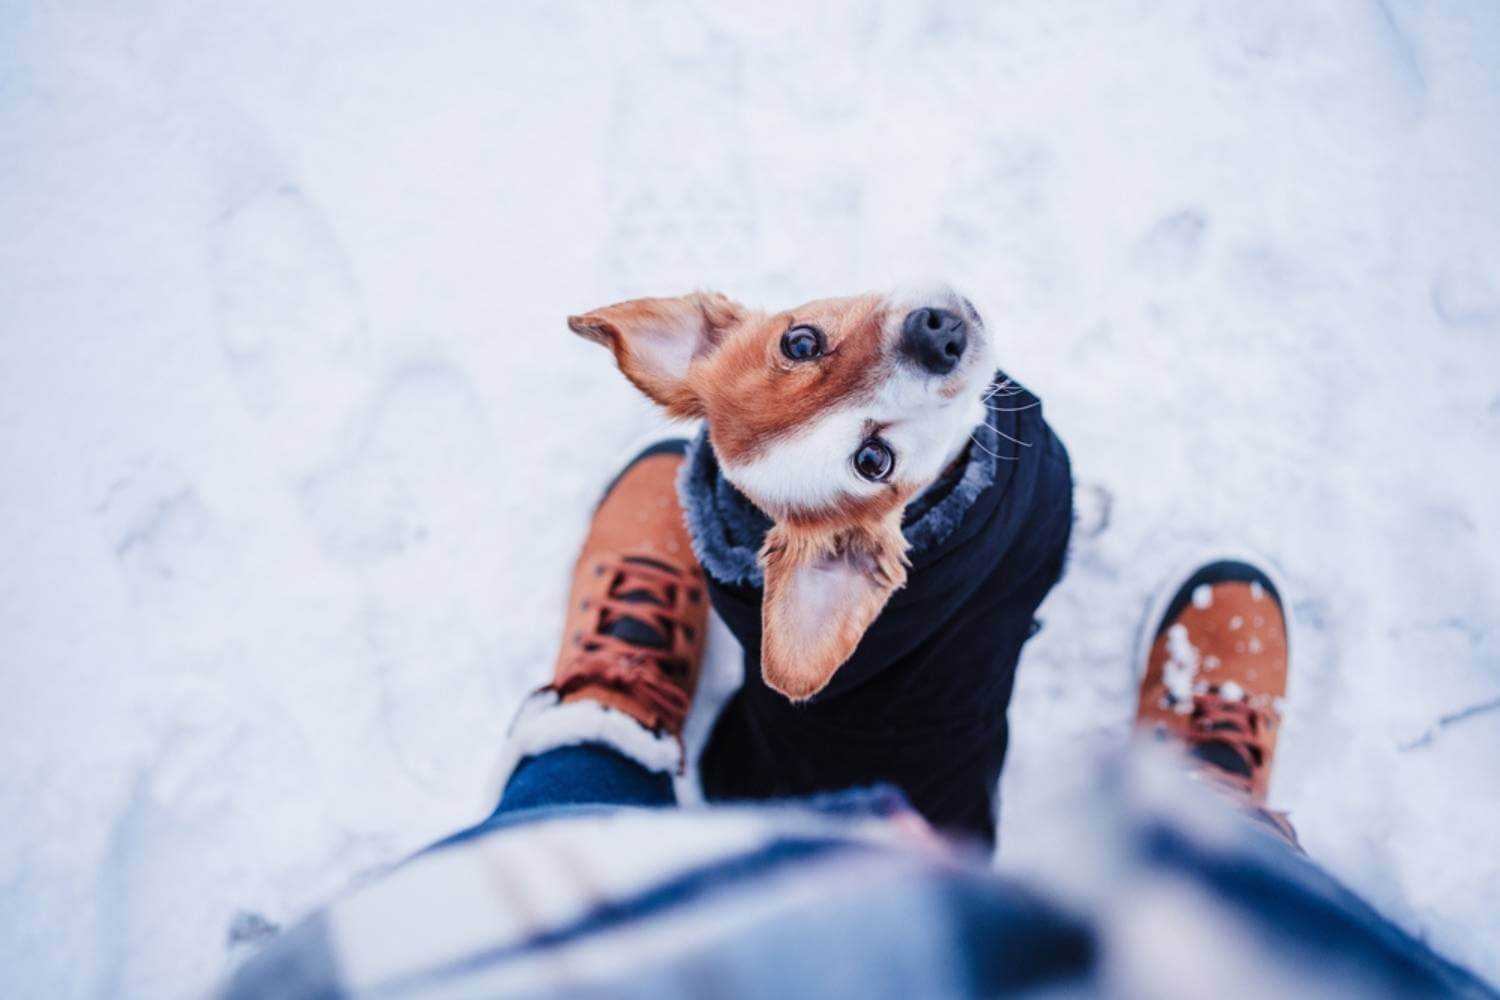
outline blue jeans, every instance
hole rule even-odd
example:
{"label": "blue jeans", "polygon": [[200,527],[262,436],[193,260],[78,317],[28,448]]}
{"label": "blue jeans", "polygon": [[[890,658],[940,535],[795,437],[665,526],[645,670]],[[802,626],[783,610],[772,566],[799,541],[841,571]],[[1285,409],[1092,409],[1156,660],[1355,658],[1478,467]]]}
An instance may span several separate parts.
{"label": "blue jeans", "polygon": [[483,822],[446,838],[427,849],[434,850],[473,840],[502,828],[534,820],[542,820],[582,808],[664,807],[677,804],[671,778],[663,773],[650,771],[616,751],[601,745],[585,744],[558,748],[520,761],[508,780],[496,809]]}

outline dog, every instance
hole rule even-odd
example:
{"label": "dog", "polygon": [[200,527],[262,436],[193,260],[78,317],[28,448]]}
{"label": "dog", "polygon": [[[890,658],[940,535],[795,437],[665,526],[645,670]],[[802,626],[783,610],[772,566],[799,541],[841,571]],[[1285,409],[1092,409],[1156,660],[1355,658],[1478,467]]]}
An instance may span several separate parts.
{"label": "dog", "polygon": [[703,793],[711,801],[778,798],[892,784],[936,827],[992,844],[998,812],[997,786],[1008,743],[1007,711],[1022,648],[1039,627],[1035,611],[1063,574],[1072,523],[1072,479],[1067,450],[1042,415],[1041,401],[996,368],[997,336],[966,297],[941,288],[815,300],[782,312],[759,311],[712,292],[629,301],[569,317],[570,329],[609,348],[625,377],[674,416],[704,422],[687,450],[677,489],[713,607],[744,651],[745,681],[720,712],[698,763]]}
{"label": "dog", "polygon": [[870,294],[815,300],[778,313],[750,309],[717,292],[632,300],[567,318],[571,331],[610,348],[623,375],[675,418],[702,418],[725,477],[775,522],[758,556],[763,575],[761,671],[765,684],[796,703],[822,692],[907,576],[907,543],[900,530],[904,509],[962,455],[986,415],[985,397],[996,363],[994,342],[972,302],[948,288],[923,293]]}

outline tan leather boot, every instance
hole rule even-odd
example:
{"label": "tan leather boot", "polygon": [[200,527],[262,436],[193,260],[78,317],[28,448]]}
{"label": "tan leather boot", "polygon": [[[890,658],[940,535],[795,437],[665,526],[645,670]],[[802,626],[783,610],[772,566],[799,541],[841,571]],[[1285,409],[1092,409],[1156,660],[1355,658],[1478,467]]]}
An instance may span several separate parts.
{"label": "tan leather boot", "polygon": [[1150,634],[1139,691],[1137,726],[1161,739],[1176,742],[1185,750],[1194,776],[1215,786],[1297,846],[1296,835],[1285,815],[1265,808],[1287,682],[1289,663],[1288,625],[1280,594],[1268,573],[1244,560],[1221,560],[1199,567],[1168,596]]}
{"label": "tan leather boot", "polygon": [[587,744],[608,745],[651,770],[681,773],[686,768],[682,731],[697,685],[702,662],[708,606],[703,573],[694,555],[676,491],[676,478],[684,460],[685,440],[660,441],[635,457],[613,481],[596,509],[574,570],[563,639],[551,680],[524,702],[511,728],[503,774],[521,758],[563,746]]}
{"label": "tan leather boot", "polygon": [[574,571],[565,634],[550,687],[566,703],[588,698],[632,717],[647,729],[679,737],[699,677],[708,607],[702,572],[693,553],[674,486],[683,459],[683,442],[663,442],[637,457],[616,479],[597,508]]}

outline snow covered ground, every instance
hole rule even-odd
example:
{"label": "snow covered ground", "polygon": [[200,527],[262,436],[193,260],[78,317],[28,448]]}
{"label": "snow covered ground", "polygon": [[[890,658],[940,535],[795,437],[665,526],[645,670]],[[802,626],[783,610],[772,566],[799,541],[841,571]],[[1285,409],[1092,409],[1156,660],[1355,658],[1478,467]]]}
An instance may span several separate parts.
{"label": "snow covered ground", "polygon": [[565,572],[594,493],[652,416],[598,350],[566,334],[564,314],[632,295],[714,287],[767,306],[940,274],[974,292],[1004,336],[1006,365],[1039,392],[1073,453],[1084,514],[1070,576],[1050,600],[1016,692],[1001,864],[1023,869],[1047,850],[1047,802],[1082,784],[1093,749],[1123,740],[1131,707],[1128,650],[1141,608],[1174,553],[1220,537],[1274,554],[1291,582],[1299,621],[1292,703],[1277,789],[1311,853],[1398,921],[1494,979],[1500,972],[1500,182],[1500,5],[1415,0],[972,4],[580,4],[38,3],[0,2],[0,929],[0,993],[7,997],[174,997],[201,990],[260,932],[478,814],[503,725],[552,657]]}

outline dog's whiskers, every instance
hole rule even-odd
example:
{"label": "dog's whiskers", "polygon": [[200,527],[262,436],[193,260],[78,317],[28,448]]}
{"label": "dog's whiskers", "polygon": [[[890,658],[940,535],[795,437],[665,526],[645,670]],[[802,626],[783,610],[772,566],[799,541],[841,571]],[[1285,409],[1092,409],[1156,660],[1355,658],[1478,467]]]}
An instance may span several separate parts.
{"label": "dog's whiskers", "polygon": [[1020,460],[1018,456],[1009,456],[1001,455],[985,446],[971,431],[969,436],[972,443],[982,451],[991,456],[999,460],[1016,461]]}
{"label": "dog's whiskers", "polygon": [[1014,443],[1019,446],[1030,448],[1032,444],[1011,436],[990,425],[989,429],[1001,437]]}
{"label": "dog's whiskers", "polygon": [[1041,405],[1040,401],[1035,401],[1029,404],[1019,407],[1009,408],[989,405],[988,401],[982,401],[983,405],[992,412],[1003,413],[1017,413],[1037,407]]}
{"label": "dog's whiskers", "polygon": [[985,401],[998,397],[1006,398],[1022,394],[1026,391],[1017,385],[1008,391],[1006,389],[1005,384],[999,384],[986,390],[982,397]]}

